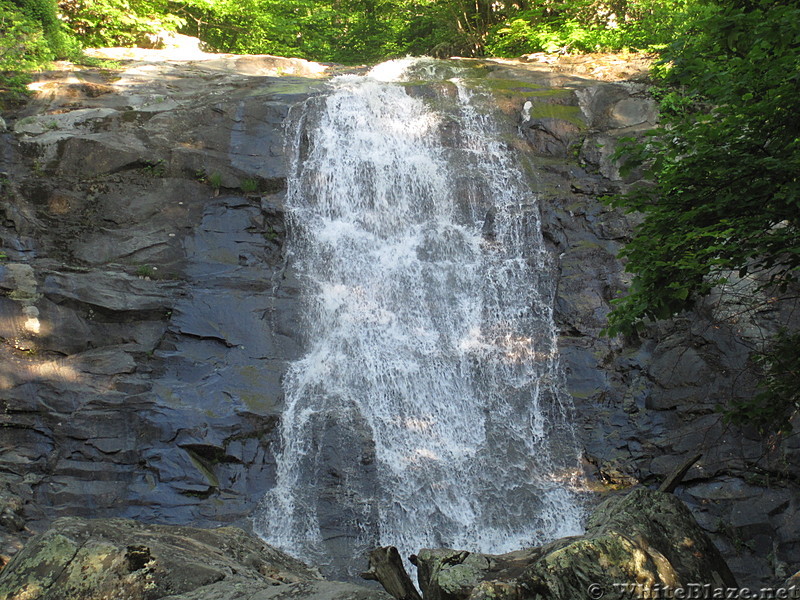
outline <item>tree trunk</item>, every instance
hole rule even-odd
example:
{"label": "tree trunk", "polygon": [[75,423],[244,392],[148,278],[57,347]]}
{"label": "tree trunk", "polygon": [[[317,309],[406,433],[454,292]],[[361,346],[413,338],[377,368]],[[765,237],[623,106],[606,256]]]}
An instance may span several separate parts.
{"label": "tree trunk", "polygon": [[361,574],[362,579],[378,581],[388,593],[398,600],[422,600],[405,569],[398,551],[394,546],[379,547],[369,553],[369,570]]}

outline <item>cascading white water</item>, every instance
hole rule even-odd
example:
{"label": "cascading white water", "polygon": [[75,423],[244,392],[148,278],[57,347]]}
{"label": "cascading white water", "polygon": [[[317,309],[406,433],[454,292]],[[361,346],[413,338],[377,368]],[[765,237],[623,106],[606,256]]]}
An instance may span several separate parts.
{"label": "cascading white water", "polygon": [[291,171],[287,200],[292,233],[290,257],[304,287],[306,356],[291,365],[285,378],[286,405],[281,424],[282,447],[277,457],[277,482],[254,518],[255,529],[268,541],[312,562],[342,566],[353,562],[353,555],[378,545],[396,545],[404,555],[429,546],[501,553],[581,531],[581,509],[569,484],[578,460],[569,423],[569,401],[560,390],[550,261],[542,243],[536,203],[523,172],[491,114],[480,108],[485,97],[456,79],[413,89],[385,79],[386,65],[367,76],[336,77],[326,95],[312,99],[292,118]]}

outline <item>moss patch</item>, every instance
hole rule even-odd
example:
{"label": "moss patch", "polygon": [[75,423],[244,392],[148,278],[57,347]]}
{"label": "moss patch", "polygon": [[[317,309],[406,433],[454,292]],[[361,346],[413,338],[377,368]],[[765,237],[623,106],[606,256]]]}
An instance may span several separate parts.
{"label": "moss patch", "polygon": [[568,122],[583,130],[587,129],[580,107],[559,104],[541,103],[534,103],[531,107],[529,116],[533,119],[560,119]]}
{"label": "moss patch", "polygon": [[48,589],[52,586],[77,554],[79,547],[74,541],[59,534],[44,537],[34,541],[31,551],[27,551],[9,565],[14,568],[6,568],[10,575],[4,577],[0,586],[0,598],[15,598],[19,592],[23,598],[27,592],[32,598],[38,597],[38,593]]}
{"label": "moss patch", "polygon": [[472,588],[479,582],[482,574],[474,568],[464,564],[458,564],[440,571],[437,578],[438,583],[441,589],[453,595],[464,588]]}
{"label": "moss patch", "polygon": [[514,79],[487,78],[480,81],[480,85],[490,89],[495,92],[503,92],[518,95],[525,95],[526,97],[559,98],[566,98],[573,94],[572,90],[560,88],[551,88],[532,83]]}

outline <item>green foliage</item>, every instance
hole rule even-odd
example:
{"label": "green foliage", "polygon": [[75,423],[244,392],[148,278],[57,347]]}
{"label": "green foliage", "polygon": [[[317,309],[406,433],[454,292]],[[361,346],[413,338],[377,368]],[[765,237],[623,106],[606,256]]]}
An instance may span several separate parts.
{"label": "green foliage", "polygon": [[610,333],[630,332],[640,320],[665,318],[685,308],[716,286],[725,283],[731,272],[758,277],[782,290],[795,281],[800,264],[800,179],[800,75],[800,7],[766,2],[753,6],[727,6],[699,20],[691,36],[685,36],[665,51],[663,60],[672,64],[664,79],[662,132],[622,149],[629,166],[647,166],[655,183],[613,200],[612,204],[646,214],[633,239],[622,252],[630,271],[636,273],[630,293],[618,302],[610,320]]}
{"label": "green foliage", "polygon": [[435,0],[417,0],[401,3],[402,12],[398,17],[399,22],[396,26],[398,54],[419,55],[426,55],[438,57],[463,56],[471,56],[482,49],[483,41],[488,25],[475,25],[475,20],[469,18],[470,12],[460,11],[456,2],[443,2]]}
{"label": "green foliage", "polygon": [[69,58],[77,52],[77,44],[61,28],[57,18],[55,4],[46,0],[38,1],[16,1],[0,0],[0,70],[3,74],[0,84],[0,106],[20,101],[26,97],[26,86],[30,79],[27,73],[41,68],[51,61],[60,58]]}
{"label": "green foliage", "polygon": [[0,0],[0,109],[21,102],[27,97],[27,85],[30,81],[29,73],[43,68],[52,61],[58,59],[75,60],[81,53],[80,44],[62,25],[58,17],[55,0]]}
{"label": "green foliage", "polygon": [[17,5],[26,16],[34,21],[40,29],[53,58],[58,59],[72,59],[80,54],[80,46],[71,34],[64,28],[59,16],[56,0],[14,0],[13,4]]}
{"label": "green foliage", "polygon": [[183,31],[204,41],[209,48],[219,51],[238,53],[263,53],[294,57],[304,55],[302,48],[306,41],[298,26],[303,23],[310,27],[303,33],[313,39],[314,21],[323,18],[321,14],[313,14],[295,2],[281,3],[275,0],[220,0],[213,2],[198,1],[184,2],[182,9],[186,24]]}
{"label": "green foliage", "polygon": [[499,56],[515,56],[535,52],[592,52],[600,50],[620,49],[624,46],[619,42],[620,32],[616,29],[609,29],[594,25],[586,25],[574,20],[551,23],[537,23],[531,19],[518,18],[495,29],[489,39],[487,45],[490,53]]}
{"label": "green foliage", "polygon": [[[644,169],[652,183],[610,201],[615,206],[642,213],[645,218],[621,253],[634,277],[629,293],[615,302],[607,333],[633,333],[643,321],[668,318],[729,281],[743,278],[773,300],[780,300],[797,282],[800,265],[800,106],[800,8],[796,0],[785,2],[770,0],[735,0],[711,7],[696,18],[689,32],[663,51],[661,69],[662,128],[639,141],[629,140],[617,154],[628,166]],[[770,348],[756,359],[765,372],[760,391],[753,399],[739,401],[724,411],[731,422],[756,424],[762,431],[788,428],[787,415],[797,408],[797,375],[800,367],[800,333],[787,331],[772,341]]]}
{"label": "green foliage", "polygon": [[648,2],[617,0],[599,2],[583,0],[571,0],[567,2],[556,3],[544,2],[529,10],[521,11],[493,28],[487,37],[486,46],[491,54],[501,56],[514,56],[534,52],[582,52],[617,51],[629,49],[650,50],[665,45],[681,33],[691,13],[698,10],[695,5],[683,0],[652,0]]}
{"label": "green foliage", "polygon": [[[42,65],[43,57],[76,59],[82,46],[117,46],[148,45],[151,35],[164,29],[198,36],[209,50],[237,53],[264,53],[349,64],[368,63],[408,54],[442,56],[480,56],[487,53],[508,56],[540,50],[592,51],[650,47],[664,41],[680,29],[687,0],[572,0],[511,3],[477,0],[59,0],[57,14],[55,0],[0,0],[3,14],[13,11],[14,38],[23,40],[27,56]],[[11,36],[7,26],[1,33]]]}
{"label": "green foliage", "polygon": [[80,39],[83,45],[91,47],[112,46],[126,46],[147,44],[149,35],[162,30],[175,30],[184,24],[184,20],[173,14],[171,4],[166,0],[60,0],[59,6],[62,17],[65,23]]}
{"label": "green foliage", "polygon": [[238,53],[264,53],[346,63],[372,62],[397,53],[401,50],[398,37],[403,12],[399,2],[391,0],[291,0],[287,2],[276,0],[187,0],[181,3],[180,15],[187,21],[182,31],[198,37],[214,50]]}
{"label": "green foliage", "polygon": [[5,0],[0,0],[0,69],[7,70],[13,68],[30,69],[54,58],[54,54],[46,42],[41,25],[21,11],[19,7]]}
{"label": "green foliage", "polygon": [[16,4],[20,6],[25,14],[29,15],[41,28],[45,40],[53,57],[58,60],[78,60],[82,55],[82,48],[79,42],[68,28],[64,27],[59,13],[57,4],[55,0],[13,0]]}
{"label": "green foliage", "polygon": [[246,194],[252,194],[258,192],[258,182],[254,179],[249,178],[242,181],[240,185],[242,191]]}

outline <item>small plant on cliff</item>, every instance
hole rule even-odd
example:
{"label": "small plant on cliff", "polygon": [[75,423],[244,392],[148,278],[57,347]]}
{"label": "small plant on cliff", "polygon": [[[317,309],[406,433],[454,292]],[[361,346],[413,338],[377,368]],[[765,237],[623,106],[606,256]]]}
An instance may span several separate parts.
{"label": "small plant on cliff", "polygon": [[164,160],[161,159],[156,161],[146,163],[144,167],[144,172],[150,176],[159,178],[166,176],[166,165]]}
{"label": "small plant on cliff", "polygon": [[220,173],[214,172],[207,176],[207,181],[209,185],[217,191],[221,188],[222,184],[222,177]]}
{"label": "small plant on cliff", "polygon": [[246,194],[252,194],[258,192],[258,182],[254,179],[246,179],[241,182],[240,189]]}
{"label": "small plant on cliff", "polygon": [[157,268],[149,265],[139,265],[135,272],[138,277],[143,278],[150,279],[154,279],[156,274]]}

